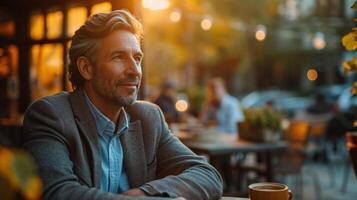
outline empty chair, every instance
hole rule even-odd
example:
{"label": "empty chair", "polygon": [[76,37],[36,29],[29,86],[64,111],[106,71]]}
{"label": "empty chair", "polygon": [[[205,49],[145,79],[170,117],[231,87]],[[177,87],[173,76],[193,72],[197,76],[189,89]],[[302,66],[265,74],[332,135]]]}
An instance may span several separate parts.
{"label": "empty chair", "polygon": [[[275,175],[280,176],[289,176],[294,175],[296,179],[296,185],[299,190],[299,194],[302,198],[303,190],[303,181],[302,183],[303,177],[302,168],[307,154],[306,147],[308,142],[308,138],[310,130],[310,126],[308,122],[302,121],[291,121],[288,128],[284,133],[283,138],[288,142],[289,148],[288,150],[277,155],[275,163],[273,168]],[[316,195],[316,199],[320,199],[320,186],[318,178],[315,173],[311,173],[311,178],[312,176],[314,182]]]}

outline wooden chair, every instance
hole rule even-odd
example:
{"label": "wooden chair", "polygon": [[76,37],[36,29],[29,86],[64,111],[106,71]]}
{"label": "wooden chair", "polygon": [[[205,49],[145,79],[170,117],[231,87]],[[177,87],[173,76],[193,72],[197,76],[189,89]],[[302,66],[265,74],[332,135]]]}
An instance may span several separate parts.
{"label": "wooden chair", "polygon": [[[287,141],[289,145],[289,149],[285,152],[280,153],[276,158],[277,158],[274,165],[274,172],[276,176],[280,176],[285,177],[294,175],[296,179],[296,185],[298,190],[298,194],[302,197],[303,191],[303,177],[302,168],[304,164],[306,156],[307,156],[306,147],[307,146],[310,129],[311,128],[309,123],[304,121],[291,121],[286,131],[284,132],[283,139]],[[320,187],[319,180],[315,173],[311,173],[314,183],[316,194],[316,199],[320,199]]]}
{"label": "wooden chair", "polygon": [[350,156],[353,167],[353,168],[357,179],[357,132],[349,132],[348,134],[347,132],[346,139],[347,149],[348,149]]}

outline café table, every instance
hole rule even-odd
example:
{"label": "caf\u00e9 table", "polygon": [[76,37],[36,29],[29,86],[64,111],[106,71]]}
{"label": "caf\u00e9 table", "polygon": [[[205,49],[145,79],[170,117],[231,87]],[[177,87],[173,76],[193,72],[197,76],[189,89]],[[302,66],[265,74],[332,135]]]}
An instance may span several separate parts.
{"label": "caf\u00e9 table", "polygon": [[237,138],[233,135],[221,133],[208,136],[208,139],[203,137],[198,139],[194,134],[188,132],[182,131],[178,131],[175,135],[190,149],[197,154],[203,154],[208,156],[210,163],[214,166],[219,169],[219,161],[220,157],[233,155],[239,153],[260,153],[265,156],[264,162],[265,166],[265,170],[264,174],[268,182],[274,181],[274,176],[272,162],[272,157],[274,153],[279,151],[286,150],[288,146],[287,142],[283,141],[269,142],[263,143],[253,142]]}

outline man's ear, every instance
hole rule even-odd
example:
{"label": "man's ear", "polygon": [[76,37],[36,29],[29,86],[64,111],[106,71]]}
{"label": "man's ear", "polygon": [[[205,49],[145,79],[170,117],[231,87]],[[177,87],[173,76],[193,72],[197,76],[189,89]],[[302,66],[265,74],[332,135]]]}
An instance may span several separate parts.
{"label": "man's ear", "polygon": [[82,77],[86,80],[91,80],[93,76],[93,67],[91,63],[88,58],[82,56],[78,58],[76,63],[77,65],[78,70]]}

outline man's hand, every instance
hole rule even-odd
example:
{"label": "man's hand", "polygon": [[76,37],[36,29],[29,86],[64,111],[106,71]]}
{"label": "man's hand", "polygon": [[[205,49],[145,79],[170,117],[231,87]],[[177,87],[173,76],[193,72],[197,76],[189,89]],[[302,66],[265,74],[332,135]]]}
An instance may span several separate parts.
{"label": "man's hand", "polygon": [[137,188],[132,188],[134,189],[131,189],[121,194],[124,194],[122,195],[133,196],[148,196],[143,191]]}
{"label": "man's hand", "polygon": [[[141,190],[137,188],[132,188],[134,189],[131,189],[123,193],[122,194],[122,195],[131,196],[149,196],[145,194],[146,193]],[[177,197],[172,200],[187,200],[183,197]]]}

